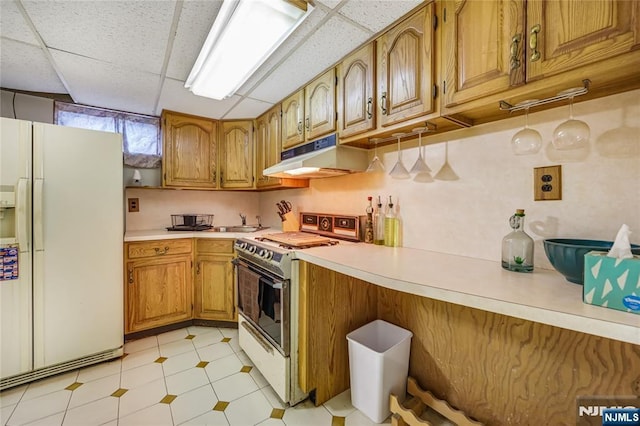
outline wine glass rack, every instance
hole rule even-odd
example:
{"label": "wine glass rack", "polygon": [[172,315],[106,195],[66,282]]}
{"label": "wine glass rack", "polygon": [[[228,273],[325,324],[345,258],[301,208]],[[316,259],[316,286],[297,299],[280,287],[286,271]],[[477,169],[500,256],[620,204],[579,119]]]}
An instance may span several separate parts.
{"label": "wine glass rack", "polygon": [[499,101],[500,110],[503,110],[513,112],[527,108],[531,109],[536,106],[560,101],[568,99],[588,93],[591,81],[587,79],[582,80],[583,87],[578,87],[565,90],[559,93],[555,96],[539,100],[530,100],[521,102],[515,105],[513,105],[503,100]]}

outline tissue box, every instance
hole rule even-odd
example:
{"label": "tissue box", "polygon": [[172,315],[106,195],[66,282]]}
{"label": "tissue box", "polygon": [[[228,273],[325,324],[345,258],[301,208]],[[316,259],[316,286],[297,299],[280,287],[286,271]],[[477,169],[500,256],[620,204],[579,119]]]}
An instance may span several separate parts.
{"label": "tissue box", "polygon": [[583,302],[636,314],[640,314],[640,256],[636,255],[629,259],[619,259],[607,257],[605,252],[591,251],[585,255],[584,270]]}

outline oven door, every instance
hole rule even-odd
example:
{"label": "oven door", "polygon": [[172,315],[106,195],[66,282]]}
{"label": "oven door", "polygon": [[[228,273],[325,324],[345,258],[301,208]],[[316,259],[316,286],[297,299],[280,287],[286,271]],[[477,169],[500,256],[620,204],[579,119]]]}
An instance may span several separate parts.
{"label": "oven door", "polygon": [[258,266],[244,259],[238,258],[233,261],[236,269],[236,286],[238,298],[238,310],[246,320],[254,326],[261,335],[265,338],[281,353],[285,356],[289,356],[290,344],[289,289],[289,280],[278,277]]}

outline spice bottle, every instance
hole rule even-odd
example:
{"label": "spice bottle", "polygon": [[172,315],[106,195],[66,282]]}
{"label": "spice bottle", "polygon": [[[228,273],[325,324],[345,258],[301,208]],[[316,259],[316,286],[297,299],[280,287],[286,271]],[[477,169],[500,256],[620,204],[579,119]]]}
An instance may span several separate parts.
{"label": "spice bottle", "polygon": [[385,225],[385,217],[380,196],[378,196],[378,201],[377,206],[374,217],[374,244],[379,245],[384,245]]}
{"label": "spice bottle", "polygon": [[366,220],[365,224],[364,243],[373,243],[374,241],[373,211],[374,211],[372,204],[372,197],[369,195],[368,200],[369,204],[366,209]]}
{"label": "spice bottle", "polygon": [[509,223],[513,231],[508,234],[503,238],[502,245],[502,267],[507,270],[519,272],[532,272],[534,267],[533,263],[534,255],[534,242],[532,238],[524,232],[524,219],[525,215],[523,209],[518,209],[514,215],[510,218]]}
{"label": "spice bottle", "polygon": [[398,246],[398,241],[399,225],[397,217],[396,218],[394,207],[391,196],[389,196],[389,202],[385,214],[385,235],[384,240],[385,246],[389,246],[394,247]]}

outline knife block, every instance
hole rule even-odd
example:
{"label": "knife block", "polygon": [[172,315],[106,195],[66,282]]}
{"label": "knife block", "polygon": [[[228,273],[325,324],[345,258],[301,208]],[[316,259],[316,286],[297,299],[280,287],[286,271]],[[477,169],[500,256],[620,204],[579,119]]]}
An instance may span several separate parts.
{"label": "knife block", "polygon": [[288,212],[283,215],[282,228],[283,232],[296,232],[300,230],[300,225],[298,220],[296,216],[293,212]]}

